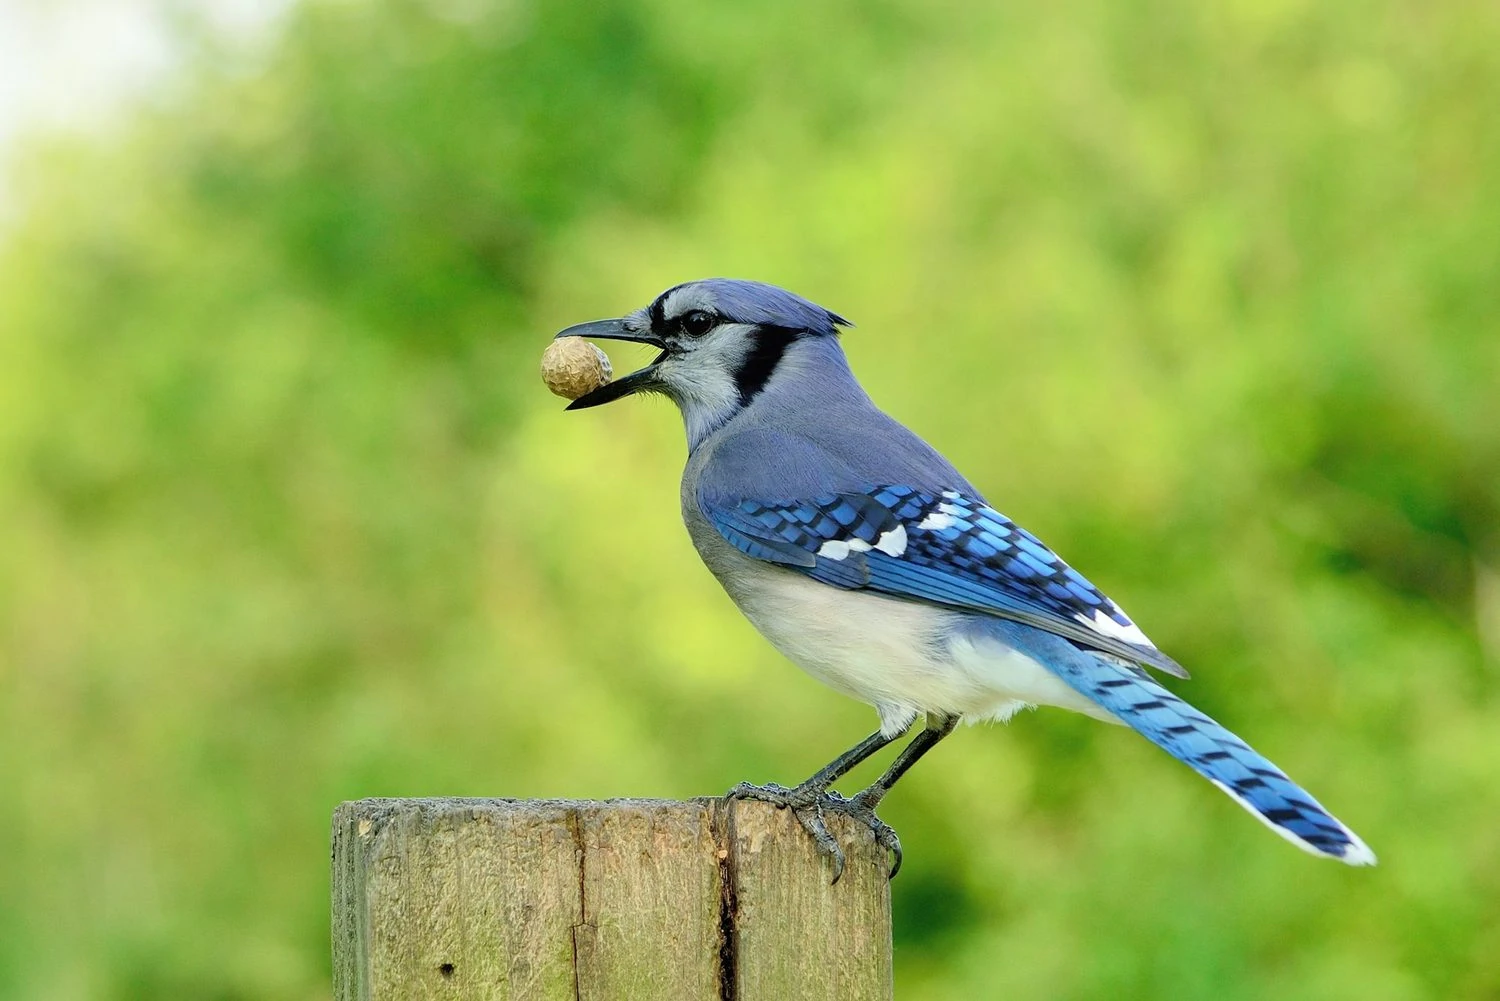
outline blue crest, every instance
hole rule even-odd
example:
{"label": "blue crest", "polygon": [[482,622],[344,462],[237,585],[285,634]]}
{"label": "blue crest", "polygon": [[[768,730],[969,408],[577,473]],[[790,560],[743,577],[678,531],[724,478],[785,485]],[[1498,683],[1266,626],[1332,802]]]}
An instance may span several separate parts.
{"label": "blue crest", "polygon": [[661,321],[667,304],[689,297],[694,308],[709,309],[732,322],[807,331],[820,336],[834,336],[838,327],[854,326],[847,319],[804,298],[777,286],[750,280],[726,278],[710,278],[681,284],[665,291],[651,304],[650,312],[654,320]]}

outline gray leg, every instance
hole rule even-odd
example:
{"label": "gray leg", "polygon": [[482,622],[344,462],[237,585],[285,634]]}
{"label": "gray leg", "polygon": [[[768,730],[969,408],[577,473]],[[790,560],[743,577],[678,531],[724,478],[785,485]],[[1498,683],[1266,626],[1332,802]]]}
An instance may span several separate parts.
{"label": "gray leg", "polygon": [[830,805],[831,809],[844,813],[866,824],[871,830],[877,841],[893,855],[893,862],[888,878],[894,878],[901,868],[903,854],[899,839],[894,830],[875,814],[875,809],[897,780],[923,755],[954,730],[960,718],[957,714],[937,715],[929,714],[926,727],[903,749],[884,774],[864,790],[840,804]]}
{"label": "gray leg", "polygon": [[929,715],[927,725],[901,752],[882,776],[854,798],[864,800],[873,810],[899,778],[924,754],[954,730],[960,718],[956,713],[936,717]]}
{"label": "gray leg", "polygon": [[728,794],[733,797],[757,799],[791,807],[810,805],[832,783],[872,755],[899,737],[901,732],[888,737],[877,731],[840,755],[813,775],[793,789],[773,783],[761,786],[742,781]]}
{"label": "gray leg", "polygon": [[756,799],[791,809],[799,822],[814,840],[821,852],[833,859],[835,868],[834,883],[841,876],[844,865],[844,854],[837,841],[828,830],[824,818],[824,808],[834,802],[843,803],[848,801],[828,791],[828,786],[863,761],[902,735],[904,731],[887,736],[877,730],[794,788],[789,788],[773,783],[759,785],[743,782],[734,787],[727,795],[732,798]]}
{"label": "gray leg", "polygon": [[878,730],[793,789],[775,784],[758,786],[743,782],[729,792],[731,797],[761,800],[792,809],[799,822],[814,840],[820,851],[834,862],[834,883],[841,877],[846,862],[842,849],[827,827],[824,816],[828,812],[843,813],[867,825],[879,843],[892,853],[894,860],[889,875],[892,879],[902,866],[902,848],[894,830],[876,816],[874,810],[894,783],[928,750],[951,732],[959,720],[957,714],[929,715],[926,727],[905,747],[884,774],[867,788],[850,799],[829,790],[828,786],[871,755],[901,735],[883,736]]}

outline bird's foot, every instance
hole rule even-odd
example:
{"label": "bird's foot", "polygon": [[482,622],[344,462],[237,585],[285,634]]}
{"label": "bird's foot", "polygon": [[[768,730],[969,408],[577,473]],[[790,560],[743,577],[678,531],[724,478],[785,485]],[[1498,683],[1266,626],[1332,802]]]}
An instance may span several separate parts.
{"label": "bird's foot", "polygon": [[902,847],[898,836],[893,828],[876,815],[875,806],[879,800],[868,796],[868,790],[848,799],[836,793],[829,793],[829,801],[824,804],[824,811],[841,813],[866,826],[880,846],[891,854],[891,866],[887,875],[888,880],[894,878],[900,870],[903,859]]}
{"label": "bird's foot", "polygon": [[828,829],[825,819],[826,813],[840,813],[868,827],[877,842],[891,854],[894,859],[887,878],[894,878],[902,865],[902,849],[896,832],[875,814],[874,807],[862,793],[850,798],[825,788],[805,785],[789,788],[774,783],[758,786],[744,781],[728,793],[730,798],[753,799],[790,809],[800,824],[813,840],[819,852],[831,860],[834,868],[833,883],[837,883],[844,871],[845,855],[838,841]]}
{"label": "bird's foot", "polygon": [[791,788],[775,783],[757,785],[747,782],[740,782],[728,792],[727,798],[752,799],[795,810],[811,806],[819,799],[827,795],[825,789],[807,783]]}

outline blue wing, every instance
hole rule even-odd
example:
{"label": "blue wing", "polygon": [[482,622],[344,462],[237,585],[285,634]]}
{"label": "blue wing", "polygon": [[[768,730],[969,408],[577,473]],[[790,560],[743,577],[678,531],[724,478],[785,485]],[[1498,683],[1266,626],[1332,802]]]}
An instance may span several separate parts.
{"label": "blue wing", "polygon": [[778,501],[739,498],[717,502],[700,499],[700,508],[726,540],[753,558],[785,565],[824,583],[846,589],[860,589],[1013,619],[1068,639],[1088,648],[1185,678],[1187,672],[1153,645],[1115,603],[1032,535],[980,501],[956,491],[928,492],[901,485],[886,485],[859,492],[829,494],[806,500]]}

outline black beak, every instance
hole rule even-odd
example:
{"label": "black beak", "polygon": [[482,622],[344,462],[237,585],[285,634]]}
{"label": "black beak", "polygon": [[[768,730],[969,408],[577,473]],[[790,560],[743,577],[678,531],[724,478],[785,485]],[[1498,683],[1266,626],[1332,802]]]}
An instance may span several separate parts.
{"label": "black beak", "polygon": [[575,400],[565,408],[570,411],[595,407],[640,392],[659,388],[655,368],[666,357],[665,342],[648,328],[641,329],[631,317],[594,321],[573,325],[560,332],[555,338],[572,337],[626,341],[647,344],[664,349],[662,354],[646,367],[607,384]]}

